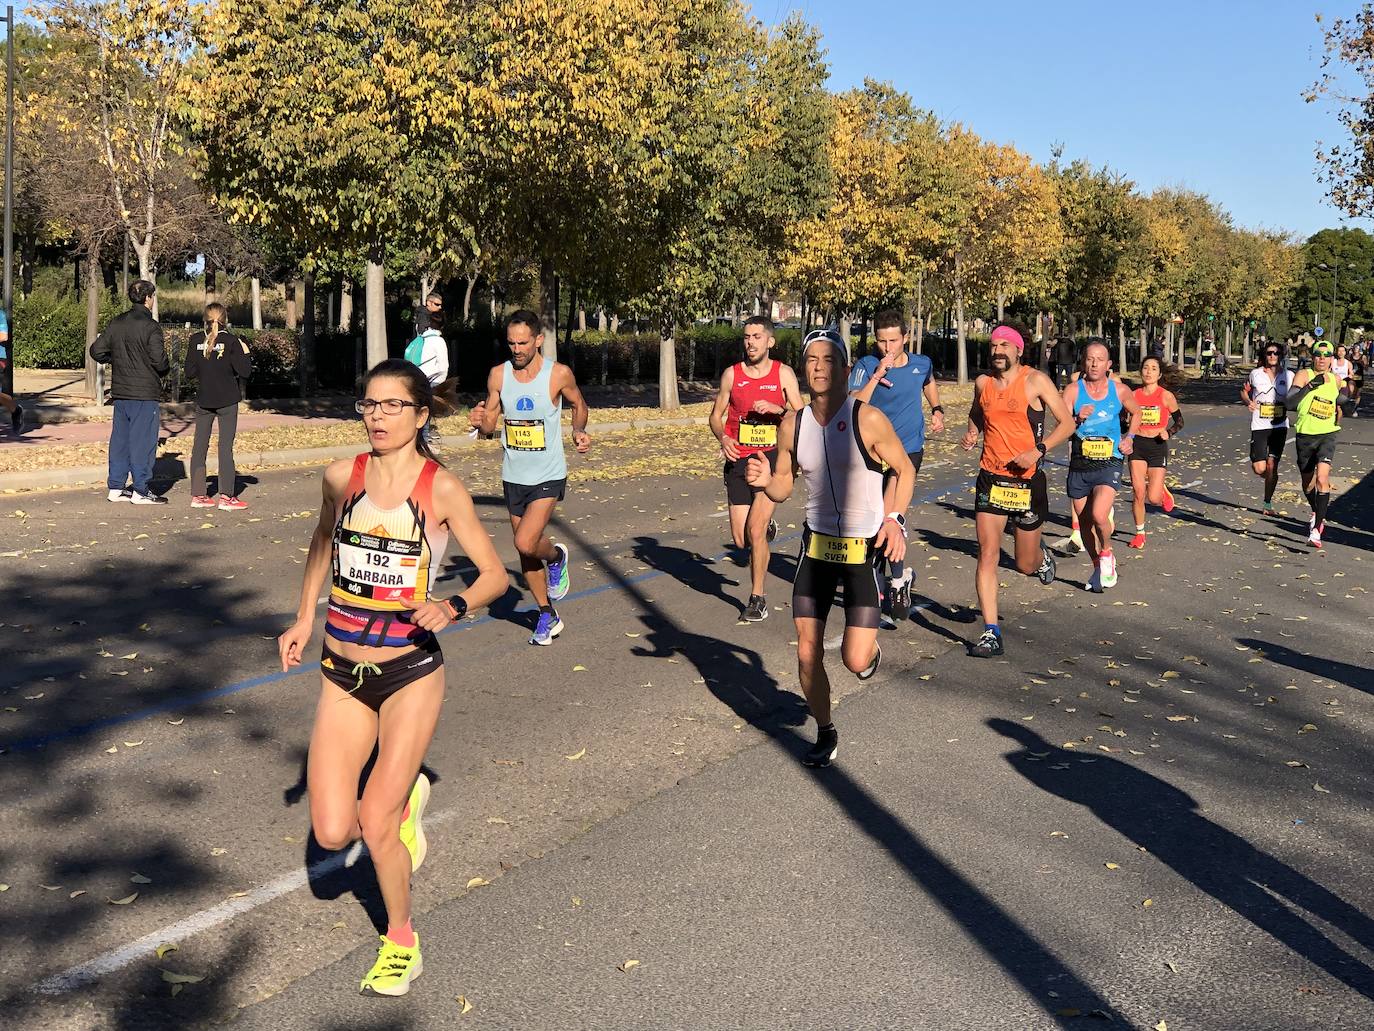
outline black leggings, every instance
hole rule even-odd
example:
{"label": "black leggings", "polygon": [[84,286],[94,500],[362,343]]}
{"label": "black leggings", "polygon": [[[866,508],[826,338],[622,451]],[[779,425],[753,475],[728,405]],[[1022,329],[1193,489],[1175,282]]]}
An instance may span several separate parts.
{"label": "black leggings", "polygon": [[239,408],[236,404],[216,409],[197,408],[190,472],[193,497],[201,497],[206,495],[206,462],[212,425],[215,420],[219,420],[218,455],[218,493],[232,497],[237,496],[236,479],[233,450]]}

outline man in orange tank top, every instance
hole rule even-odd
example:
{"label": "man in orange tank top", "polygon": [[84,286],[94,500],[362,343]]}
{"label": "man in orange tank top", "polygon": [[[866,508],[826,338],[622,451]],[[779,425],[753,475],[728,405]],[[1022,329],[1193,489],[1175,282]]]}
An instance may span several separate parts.
{"label": "man in orange tank top", "polygon": [[744,361],[725,369],[709,421],[725,459],[724,475],[732,540],[737,549],[748,548],[751,579],[750,595],[741,618],[750,623],[768,618],[765,584],[770,554],[769,544],[776,535],[776,524],[772,518],[775,506],[763,490],[750,486],[745,476],[751,454],[763,454],[775,468],[778,451],[778,432],[784,413],[804,407],[795,371],[769,356],[774,340],[772,320],[756,315],[745,322],[743,340]]}
{"label": "man in orange tank top", "polygon": [[[986,629],[968,653],[974,657],[989,657],[1004,654],[997,607],[998,569],[1002,558],[1001,540],[1010,518],[1015,528],[1015,567],[1024,574],[1037,576],[1046,586],[1054,581],[1055,563],[1041,539],[1041,528],[1048,511],[1047,483],[1039,464],[1047,452],[1065,441],[1074,431],[1074,422],[1052,380],[1042,372],[1021,364],[1025,338],[1013,327],[1001,325],[991,335],[991,371],[976,378],[967,431],[961,445],[970,451],[983,436],[983,448],[975,494],[975,518],[979,553],[975,586]],[[1057,425],[1047,437],[1043,431],[1046,410],[1054,415]]]}

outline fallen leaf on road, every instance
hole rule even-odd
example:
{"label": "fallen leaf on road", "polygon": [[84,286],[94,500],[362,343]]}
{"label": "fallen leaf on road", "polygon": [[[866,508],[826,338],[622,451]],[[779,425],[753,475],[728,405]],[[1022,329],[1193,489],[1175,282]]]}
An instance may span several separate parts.
{"label": "fallen leaf on road", "polygon": [[1168,1031],[1168,1026],[1165,1020],[1161,1020],[1154,1026],[1153,1031]]}
{"label": "fallen leaf on road", "polygon": [[139,894],[137,891],[121,899],[111,899],[107,898],[107,902],[114,905],[128,905],[134,902],[137,898]]}
{"label": "fallen leaf on road", "polygon": [[123,743],[126,748],[131,748],[140,746],[145,742],[141,739],[137,741],[124,741]]}
{"label": "fallen leaf on road", "polygon": [[456,996],[456,1001],[460,1006],[460,1015],[465,1014],[471,1011],[473,1007],[469,1000],[463,995]]}
{"label": "fallen leaf on road", "polygon": [[1111,862],[1107,862],[1103,865],[1109,870],[1116,870],[1120,869],[1119,863]]}
{"label": "fallen leaf on road", "polygon": [[112,746],[104,751],[108,754],[117,754],[118,750],[118,746]]}
{"label": "fallen leaf on road", "polygon": [[1179,973],[1178,968],[1173,961],[1166,961],[1165,964],[1170,971],[1174,973]]}
{"label": "fallen leaf on road", "polygon": [[1154,902],[1153,898],[1148,898],[1142,901],[1142,908],[1149,908],[1153,906]]}
{"label": "fallen leaf on road", "polygon": [[331,925],[331,930],[340,929],[347,929],[347,924],[345,920],[340,920]]}
{"label": "fallen leaf on road", "polygon": [[161,969],[161,976],[163,981],[172,984],[196,984],[205,981],[205,975],[184,974]]}
{"label": "fallen leaf on road", "polygon": [[489,817],[486,822],[489,824],[504,825],[509,825],[506,819],[499,817]]}
{"label": "fallen leaf on road", "polygon": [[4,892],[10,890],[10,885],[6,883],[0,883],[0,892]]}
{"label": "fallen leaf on road", "polygon": [[1179,672],[1172,670],[1166,670],[1161,675],[1161,679],[1175,679],[1180,677]]}
{"label": "fallen leaf on road", "polygon": [[61,885],[51,885],[41,884],[39,885],[43,890],[54,891],[61,889]]}
{"label": "fallen leaf on road", "polygon": [[637,638],[641,636],[639,633],[625,632],[625,636],[628,638]]}
{"label": "fallen leaf on road", "polygon": [[1290,760],[1285,763],[1286,766],[1292,768],[1307,768],[1308,764],[1307,763],[1295,760]]}
{"label": "fallen leaf on road", "polygon": [[578,664],[573,667],[571,671],[587,671],[587,668],[585,666]]}
{"label": "fallen leaf on road", "polygon": [[588,750],[584,747],[575,754],[565,755],[566,759],[574,761],[579,760],[585,756]]}
{"label": "fallen leaf on road", "polygon": [[1303,734],[1316,731],[1319,729],[1314,725],[1309,723],[1304,725],[1299,729],[1298,734]]}
{"label": "fallen leaf on road", "polygon": [[215,847],[210,850],[210,856],[221,856],[227,854],[228,850],[222,847]]}
{"label": "fallen leaf on road", "polygon": [[1182,722],[1190,720],[1191,717],[1184,715],[1172,715],[1167,717],[1168,722]]}
{"label": "fallen leaf on road", "polygon": [[136,872],[130,878],[131,883],[142,884],[151,884],[152,880],[149,878]]}
{"label": "fallen leaf on road", "polygon": [[74,899],[82,895],[86,894],[86,890],[82,889],[79,889],[74,891],[69,894],[69,899]]}
{"label": "fallen leaf on road", "polygon": [[168,724],[174,726],[179,726],[183,724],[185,720],[185,717],[174,720],[167,720]]}
{"label": "fallen leaf on road", "polygon": [[155,951],[158,959],[164,958],[169,952],[177,951],[178,947],[176,943],[165,943],[158,946]]}
{"label": "fallen leaf on road", "polygon": [[129,660],[135,660],[138,656],[138,652],[133,652],[119,657],[122,659]]}
{"label": "fallen leaf on road", "polygon": [[627,972],[635,967],[641,965],[641,961],[634,959],[628,959],[616,969],[622,972]]}
{"label": "fallen leaf on road", "polygon": [[1330,793],[1329,789],[1324,787],[1318,783],[1314,783],[1313,788],[1316,791],[1322,793]]}
{"label": "fallen leaf on road", "polygon": [[471,878],[467,883],[465,888],[470,889],[483,886],[487,886],[490,882],[479,876]]}

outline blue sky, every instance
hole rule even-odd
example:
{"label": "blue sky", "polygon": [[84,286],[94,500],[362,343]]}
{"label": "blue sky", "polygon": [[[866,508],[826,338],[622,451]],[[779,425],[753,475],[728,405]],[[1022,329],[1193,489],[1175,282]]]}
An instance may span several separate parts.
{"label": "blue sky", "polygon": [[1358,0],[1334,5],[1318,0],[1213,0],[1134,2],[1052,0],[753,0],[754,15],[772,24],[794,9],[823,32],[834,90],[861,84],[865,76],[890,81],[943,119],[961,121],[986,138],[1015,144],[1042,162],[1056,143],[1063,143],[1065,161],[1079,157],[1122,171],[1146,191],[1161,185],[1181,185],[1206,193],[1230,211],[1238,225],[1284,229],[1305,236],[1339,221],[1315,179],[1315,142],[1337,138],[1333,112],[1304,102],[1300,93],[1317,78],[1322,42],[1315,12],[1331,17],[1354,12]]}

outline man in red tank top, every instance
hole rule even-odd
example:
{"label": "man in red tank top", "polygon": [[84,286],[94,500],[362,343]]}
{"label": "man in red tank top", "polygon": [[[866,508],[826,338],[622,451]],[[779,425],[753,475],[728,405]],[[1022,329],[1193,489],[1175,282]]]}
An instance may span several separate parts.
{"label": "man in red tank top", "polygon": [[750,549],[751,591],[742,618],[750,622],[762,621],[769,615],[765,596],[765,583],[770,553],[768,545],[777,532],[772,517],[775,505],[761,489],[750,486],[745,476],[751,454],[764,454],[775,468],[779,426],[786,411],[801,409],[803,405],[795,371],[769,356],[774,341],[772,321],[762,315],[747,319],[744,328],[744,360],[725,370],[710,418],[710,426],[720,443],[725,462],[724,475],[732,539],[736,548]]}

